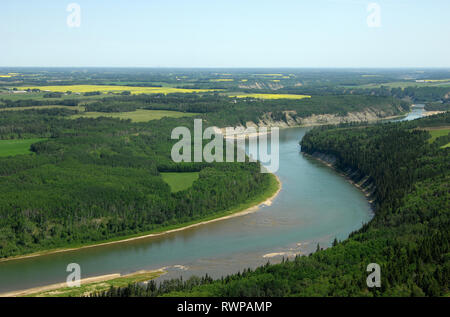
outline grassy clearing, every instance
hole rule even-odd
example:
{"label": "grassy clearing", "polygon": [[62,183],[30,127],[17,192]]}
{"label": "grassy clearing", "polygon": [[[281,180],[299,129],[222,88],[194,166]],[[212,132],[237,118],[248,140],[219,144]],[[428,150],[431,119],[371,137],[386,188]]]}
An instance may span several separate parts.
{"label": "grassy clearing", "polygon": [[307,95],[284,94],[283,94],[247,94],[243,95],[239,95],[233,96],[230,97],[243,98],[249,98],[268,99],[300,99],[311,98],[311,96]]}
{"label": "grassy clearing", "polygon": [[108,290],[111,286],[116,287],[124,287],[131,284],[148,281],[154,279],[165,273],[162,271],[153,271],[151,272],[139,272],[128,275],[126,275],[108,280],[99,281],[95,282],[90,282],[82,283],[80,287],[63,287],[45,291],[30,294],[29,297],[79,297],[86,296],[94,292],[99,292]]}
{"label": "grassy clearing", "polygon": [[450,132],[450,127],[441,127],[443,128],[439,128],[425,129],[431,134],[431,138],[428,140],[430,144],[431,143],[432,143],[439,137],[448,135]]}
{"label": "grassy clearing", "polygon": [[138,109],[138,110],[131,112],[110,113],[100,112],[85,112],[81,114],[77,114],[70,117],[70,118],[75,119],[83,117],[84,118],[89,118],[108,117],[124,119],[130,119],[134,122],[147,122],[151,120],[156,120],[160,119],[164,117],[171,117],[176,118],[199,115],[196,113],[187,113],[175,111],[159,110],[152,110]]}
{"label": "grassy clearing", "polygon": [[32,139],[28,139],[6,140],[0,140],[0,157],[12,156],[31,153],[30,148],[31,145],[40,141],[47,140],[43,138],[34,138]]}
{"label": "grassy clearing", "polygon": [[161,175],[164,181],[169,184],[170,187],[172,192],[176,192],[184,190],[192,186],[193,182],[198,179],[200,173],[196,172],[184,172],[180,173],[174,172],[168,172],[166,173],[161,173]]}
{"label": "grassy clearing", "polygon": [[140,87],[130,86],[108,85],[64,85],[60,86],[45,86],[23,87],[18,87],[22,90],[31,89],[40,89],[41,91],[62,92],[73,91],[71,92],[78,93],[92,92],[99,91],[105,93],[110,92],[114,92],[119,93],[125,91],[129,91],[133,94],[149,94],[160,93],[164,94],[173,93],[182,93],[205,92],[216,91],[209,89],[186,89],[167,87]]}

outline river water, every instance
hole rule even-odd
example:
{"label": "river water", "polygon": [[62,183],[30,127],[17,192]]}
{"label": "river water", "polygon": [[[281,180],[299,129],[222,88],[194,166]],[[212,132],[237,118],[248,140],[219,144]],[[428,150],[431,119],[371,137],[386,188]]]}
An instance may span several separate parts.
{"label": "river water", "polygon": [[[291,128],[280,130],[280,162],[277,174],[282,183],[282,190],[270,206],[262,206],[257,212],[157,237],[143,239],[115,244],[53,254],[25,259],[0,262],[0,293],[51,284],[65,281],[68,274],[65,269],[69,263],[78,263],[81,267],[82,278],[113,273],[129,273],[141,270],[159,269],[163,267],[169,272],[158,279],[162,279],[174,277],[209,274],[214,277],[235,273],[249,267],[253,268],[268,262],[277,263],[284,257],[292,257],[298,254],[307,254],[315,250],[318,242],[322,248],[329,246],[335,237],[342,240],[372,218],[373,213],[363,194],[333,170],[312,159],[303,156],[300,152],[299,142],[309,128]],[[414,107],[412,112],[404,120],[414,119],[422,115],[423,108]]]}

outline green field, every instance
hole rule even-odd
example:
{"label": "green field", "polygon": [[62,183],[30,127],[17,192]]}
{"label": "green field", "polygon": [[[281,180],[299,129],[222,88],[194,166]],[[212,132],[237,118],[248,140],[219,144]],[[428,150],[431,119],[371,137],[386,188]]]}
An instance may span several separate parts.
{"label": "green field", "polygon": [[147,121],[160,119],[164,117],[171,117],[176,118],[192,116],[199,115],[196,113],[188,113],[175,111],[161,110],[152,110],[138,109],[138,110],[130,112],[109,113],[103,112],[87,112],[71,116],[72,119],[76,119],[81,117],[88,118],[108,117],[124,119],[130,119],[134,122],[147,122]]}
{"label": "green field", "polygon": [[196,172],[184,172],[180,173],[174,172],[168,172],[166,173],[161,173],[161,175],[164,181],[169,184],[170,187],[172,192],[176,192],[184,190],[192,186],[193,182],[198,179],[200,173]]}
{"label": "green field", "polygon": [[31,153],[30,148],[31,144],[37,143],[37,142],[45,140],[44,138],[34,138],[32,139],[27,139],[5,140],[0,140],[0,157],[12,156]]}
{"label": "green field", "polygon": [[446,128],[438,129],[430,129],[427,131],[431,134],[431,138],[429,140],[430,143],[432,143],[439,137],[448,135],[450,132],[450,127],[444,127]]}

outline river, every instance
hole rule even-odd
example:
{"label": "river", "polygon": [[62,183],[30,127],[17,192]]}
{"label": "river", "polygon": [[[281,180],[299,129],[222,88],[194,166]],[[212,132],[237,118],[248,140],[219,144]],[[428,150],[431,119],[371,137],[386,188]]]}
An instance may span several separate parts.
{"label": "river", "polygon": [[[329,246],[335,237],[341,240],[370,220],[374,215],[364,195],[336,172],[313,159],[307,158],[300,153],[299,142],[309,128],[291,128],[280,130],[280,167],[277,174],[282,183],[282,190],[270,206],[263,206],[257,212],[157,237],[141,239],[127,242],[29,258],[0,262],[0,293],[46,285],[65,281],[68,274],[65,269],[69,263],[78,263],[81,267],[82,278],[113,273],[129,273],[141,270],[159,269],[163,267],[169,272],[158,279],[163,279],[173,277],[209,274],[214,277],[235,273],[249,267],[253,268],[269,261],[273,263],[278,262],[284,257],[293,257],[298,254],[307,254],[315,250],[318,242],[322,248]],[[404,120],[414,119],[422,116],[423,108],[415,106],[412,112]]]}

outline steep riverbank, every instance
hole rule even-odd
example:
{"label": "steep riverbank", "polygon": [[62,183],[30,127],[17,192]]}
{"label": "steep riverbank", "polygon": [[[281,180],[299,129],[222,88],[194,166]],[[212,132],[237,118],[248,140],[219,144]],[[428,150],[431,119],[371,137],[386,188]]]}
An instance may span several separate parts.
{"label": "steep riverbank", "polygon": [[375,186],[368,176],[361,174],[360,170],[349,168],[342,170],[336,167],[336,157],[324,153],[316,152],[310,154],[303,152],[301,153],[306,156],[314,159],[333,169],[348,180],[348,181],[363,193],[368,201],[372,208],[374,208],[375,198],[374,192],[376,188]]}
{"label": "steep riverbank", "polygon": [[[223,134],[225,138],[229,139],[234,138],[243,138],[259,136],[268,133],[266,132],[256,131],[254,132],[244,131],[248,128],[269,128],[274,127],[283,128],[306,127],[311,127],[323,125],[336,125],[344,123],[372,122],[388,120],[399,119],[407,116],[407,113],[396,114],[392,112],[386,112],[378,110],[368,109],[363,111],[355,112],[350,112],[344,115],[332,114],[328,114],[312,115],[304,118],[296,116],[296,111],[282,111],[285,116],[285,120],[275,120],[272,113],[265,113],[258,122],[249,121],[242,125],[234,127],[228,127],[218,128],[216,132]],[[227,129],[233,129],[231,134],[227,133]]]}

